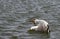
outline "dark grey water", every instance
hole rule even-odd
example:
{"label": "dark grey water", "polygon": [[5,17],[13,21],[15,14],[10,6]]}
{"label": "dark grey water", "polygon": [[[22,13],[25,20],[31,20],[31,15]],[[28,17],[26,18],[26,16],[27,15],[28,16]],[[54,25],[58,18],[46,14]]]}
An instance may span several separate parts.
{"label": "dark grey water", "polygon": [[[0,0],[0,39],[60,39],[60,0]],[[34,26],[26,20],[28,20],[29,19],[34,17],[39,19],[43,19],[49,22],[50,27],[51,31],[49,35],[43,34],[39,34],[37,33],[33,34],[27,33],[27,30],[32,26]]]}

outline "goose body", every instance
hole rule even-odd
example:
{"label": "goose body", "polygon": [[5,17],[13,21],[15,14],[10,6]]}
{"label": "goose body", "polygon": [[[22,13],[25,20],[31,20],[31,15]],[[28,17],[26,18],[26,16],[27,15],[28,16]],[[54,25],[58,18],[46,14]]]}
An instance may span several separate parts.
{"label": "goose body", "polygon": [[49,29],[48,22],[47,22],[44,20],[34,19],[36,20],[32,20],[35,22],[32,23],[37,25],[31,27],[30,30],[33,30],[43,32],[49,32]]}

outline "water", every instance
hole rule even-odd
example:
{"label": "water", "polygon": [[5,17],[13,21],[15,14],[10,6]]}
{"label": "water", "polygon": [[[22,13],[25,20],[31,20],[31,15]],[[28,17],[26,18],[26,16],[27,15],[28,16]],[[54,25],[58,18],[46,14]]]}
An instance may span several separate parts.
{"label": "water", "polygon": [[[0,0],[0,39],[60,39],[60,0]],[[46,20],[49,24],[50,26],[50,30],[51,30],[50,34],[46,35],[48,34],[39,34],[37,33],[31,34],[26,31],[32,26],[34,25],[27,21],[29,19],[34,17],[35,18],[42,19]]]}

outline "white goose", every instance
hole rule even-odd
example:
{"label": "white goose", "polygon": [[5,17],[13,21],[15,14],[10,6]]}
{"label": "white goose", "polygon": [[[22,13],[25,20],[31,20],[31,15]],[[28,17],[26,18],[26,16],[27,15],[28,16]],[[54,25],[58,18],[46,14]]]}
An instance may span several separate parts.
{"label": "white goose", "polygon": [[32,30],[43,32],[49,32],[49,29],[48,22],[45,21],[45,20],[33,19],[32,22],[35,26],[33,26],[29,29]]}

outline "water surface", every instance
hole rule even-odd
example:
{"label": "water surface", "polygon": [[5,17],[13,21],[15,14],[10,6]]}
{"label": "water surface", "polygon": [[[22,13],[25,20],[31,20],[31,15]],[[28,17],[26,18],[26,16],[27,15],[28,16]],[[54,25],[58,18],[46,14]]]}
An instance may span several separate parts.
{"label": "water surface", "polygon": [[[0,0],[0,39],[60,39],[60,0]],[[37,34],[39,33],[31,34],[26,31],[32,26],[34,25],[26,20],[28,20],[29,19],[35,17],[33,18],[44,19],[45,20],[49,23],[51,31],[50,34],[46,35],[48,34]]]}

